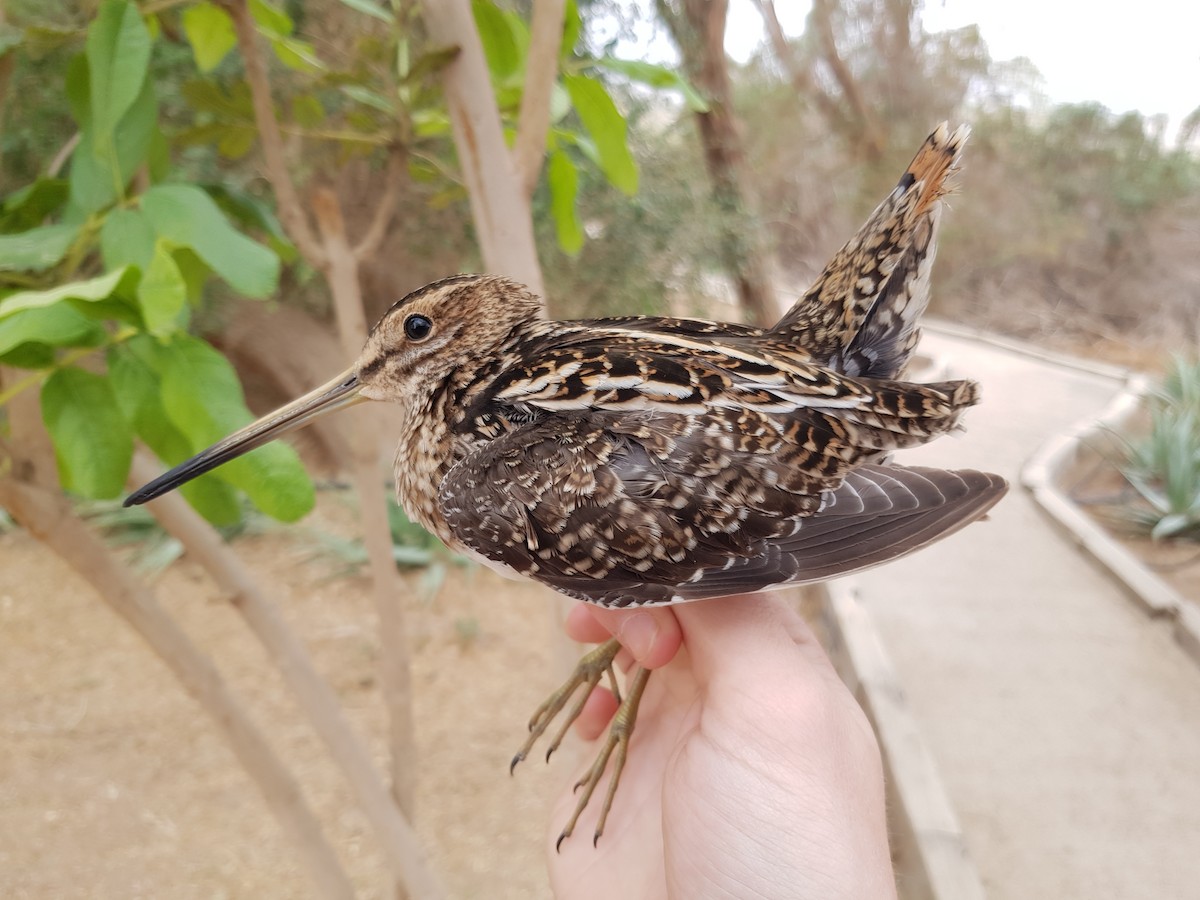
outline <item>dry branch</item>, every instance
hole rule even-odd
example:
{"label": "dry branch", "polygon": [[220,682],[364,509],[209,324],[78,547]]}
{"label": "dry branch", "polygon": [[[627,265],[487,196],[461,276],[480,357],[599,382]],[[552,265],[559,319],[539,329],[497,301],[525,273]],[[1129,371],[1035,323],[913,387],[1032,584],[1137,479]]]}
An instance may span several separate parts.
{"label": "dry branch", "polygon": [[[369,413],[361,409],[342,413],[350,431],[351,469],[360,505],[364,543],[367,550],[383,647],[381,670],[391,732],[393,792],[402,810],[411,817],[415,795],[414,778],[416,758],[407,631],[400,601],[405,589],[395,565],[382,478],[384,469]],[[339,331],[347,357],[356,358],[368,334],[362,303],[357,259],[348,241],[338,199],[332,191],[320,188],[314,195],[313,206],[328,265],[326,274],[333,298]]]}
{"label": "dry branch", "polygon": [[858,132],[856,138],[860,143],[868,159],[878,159],[882,153],[884,144],[878,124],[859,87],[858,83],[839,53],[833,28],[831,0],[814,0],[812,18],[817,30],[823,60],[832,73],[852,113]]}
{"label": "dry branch", "polygon": [[301,254],[315,268],[322,269],[325,264],[323,252],[313,233],[290,175],[284,155],[283,144],[278,123],[276,119],[266,63],[260,49],[256,31],[247,0],[224,0],[224,7],[232,17],[253,103],[254,113],[266,166],[266,173],[276,196],[280,221]]}
{"label": "dry branch", "polygon": [[565,0],[535,0],[532,12],[531,35],[516,138],[512,150],[515,169],[526,197],[531,197],[536,187],[545,154],[546,139],[550,124],[550,99],[557,72],[564,22]]}
{"label": "dry branch", "polygon": [[354,257],[360,262],[366,261],[377,252],[395,215],[397,201],[406,171],[406,155],[402,147],[396,145],[390,149],[383,189],[371,221],[361,240],[354,248]]}
{"label": "dry branch", "polygon": [[[355,731],[329,683],[318,673],[305,647],[238,558],[225,545],[219,534],[176,493],[169,493],[147,505],[150,512],[183,545],[190,557],[199,562],[225,592],[266,650],[337,765],[342,769],[368,821],[377,832],[389,870],[415,900],[436,900],[444,895],[426,860],[414,830],[398,808],[374,766],[368,748]],[[157,466],[140,452],[134,458],[130,481],[141,485],[158,474]]]}
{"label": "dry branch", "polygon": [[779,64],[787,75],[796,93],[812,100],[830,127],[836,131],[844,134],[852,130],[845,111],[837,103],[814,79],[808,66],[801,62],[789,44],[778,18],[773,0],[753,0],[762,17],[773,52]]}

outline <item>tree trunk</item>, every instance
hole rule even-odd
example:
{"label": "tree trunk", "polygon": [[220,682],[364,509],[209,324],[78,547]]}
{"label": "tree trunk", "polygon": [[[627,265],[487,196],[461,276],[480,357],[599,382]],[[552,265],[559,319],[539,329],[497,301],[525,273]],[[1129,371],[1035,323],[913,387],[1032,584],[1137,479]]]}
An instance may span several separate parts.
{"label": "tree trunk", "polygon": [[442,70],[442,84],[452,123],[454,138],[485,268],[492,273],[512,276],[543,297],[545,290],[533,234],[531,206],[506,143],[481,44],[468,0],[427,0],[422,5],[424,20],[433,43],[460,49],[455,59]]}
{"label": "tree trunk", "polygon": [[728,0],[658,0],[658,10],[679,48],[687,76],[706,98],[710,110],[696,114],[706,166],[712,185],[712,192],[721,216],[722,250],[729,273],[735,280],[740,302],[748,317],[756,324],[769,325],[777,319],[780,312],[771,289],[766,256],[743,184],[744,151],[732,102],[732,89],[724,47]]}

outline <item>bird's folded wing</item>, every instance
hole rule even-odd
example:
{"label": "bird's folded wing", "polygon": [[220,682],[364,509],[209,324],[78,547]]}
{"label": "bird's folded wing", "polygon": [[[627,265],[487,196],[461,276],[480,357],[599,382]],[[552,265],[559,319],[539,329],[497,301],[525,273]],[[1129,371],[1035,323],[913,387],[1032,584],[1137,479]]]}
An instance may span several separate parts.
{"label": "bird's folded wing", "polygon": [[984,473],[863,466],[843,478],[824,479],[793,470],[778,454],[715,446],[707,459],[685,449],[646,414],[620,416],[593,412],[587,416],[561,415],[516,429],[465,458],[447,474],[439,490],[439,505],[453,535],[462,545],[505,567],[576,597],[612,607],[676,602],[818,580],[876,565],[915,550],[978,517],[1004,493],[1004,480]]}

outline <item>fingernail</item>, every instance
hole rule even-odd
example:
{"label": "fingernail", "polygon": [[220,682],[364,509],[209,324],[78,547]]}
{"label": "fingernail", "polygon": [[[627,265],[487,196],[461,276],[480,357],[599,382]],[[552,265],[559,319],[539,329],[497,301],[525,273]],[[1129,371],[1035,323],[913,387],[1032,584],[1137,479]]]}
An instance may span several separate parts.
{"label": "fingernail", "polygon": [[659,626],[657,620],[652,615],[645,613],[638,613],[624,619],[618,629],[617,638],[640,663],[651,651],[659,633]]}

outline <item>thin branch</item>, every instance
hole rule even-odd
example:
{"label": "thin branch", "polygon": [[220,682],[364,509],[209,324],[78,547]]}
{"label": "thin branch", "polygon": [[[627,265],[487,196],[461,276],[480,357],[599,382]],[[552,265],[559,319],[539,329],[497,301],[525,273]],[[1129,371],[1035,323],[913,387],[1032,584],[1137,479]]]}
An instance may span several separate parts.
{"label": "thin branch", "polygon": [[398,197],[407,169],[406,154],[400,145],[394,143],[389,152],[385,181],[380,199],[375,209],[372,220],[362,238],[354,248],[353,255],[360,262],[367,260],[376,253],[395,215]]}
{"label": "thin branch", "polygon": [[[168,493],[146,507],[218,583],[268,652],[305,714],[350,783],[362,811],[378,834],[389,869],[414,900],[433,900],[444,895],[426,860],[415,832],[393,801],[373,763],[369,749],[356,732],[328,682],[317,671],[307,650],[235,554],[229,550],[215,530],[177,493]],[[140,485],[158,475],[158,467],[140,450],[134,457],[130,480]]]}
{"label": "thin branch", "polygon": [[[363,536],[371,571],[382,646],[381,665],[384,699],[388,710],[392,759],[392,790],[402,810],[411,817],[415,793],[413,770],[416,755],[412,708],[412,693],[407,632],[401,602],[405,589],[395,564],[383,485],[379,438],[371,420],[359,409],[345,413],[352,452],[349,460],[359,502]],[[338,199],[330,189],[320,189],[314,193],[313,208],[328,263],[326,274],[333,298],[339,333],[348,358],[356,357],[367,336],[357,261],[348,241]]]}
{"label": "thin branch", "polygon": [[224,0],[223,5],[232,17],[253,103],[254,113],[266,166],[266,174],[276,196],[280,220],[294,244],[310,265],[322,270],[326,263],[323,251],[315,237],[290,175],[285,158],[279,124],[276,118],[267,68],[258,40],[256,29],[249,10],[248,0]]}
{"label": "thin branch", "polygon": [[791,82],[796,93],[811,98],[830,126],[843,133],[850,130],[845,114],[835,101],[813,78],[809,67],[801,62],[790,45],[780,23],[772,0],[753,0],[763,20],[774,55]]}
{"label": "thin branch", "polygon": [[838,84],[858,124],[859,136],[869,158],[876,159],[882,154],[884,143],[874,116],[864,98],[857,82],[842,58],[838,49],[833,28],[831,0],[814,0],[812,13],[822,49],[822,57]]}
{"label": "thin branch", "polygon": [[545,155],[546,139],[550,124],[550,102],[558,66],[564,22],[565,0],[535,0],[533,4],[530,42],[516,138],[512,150],[515,171],[526,196],[531,197],[536,186]]}
{"label": "thin branch", "polygon": [[351,131],[344,131],[303,128],[280,123],[279,127],[281,134],[287,134],[307,140],[318,140],[333,141],[341,143],[356,143],[377,146],[387,146],[393,142],[393,138],[386,133],[370,134]]}

